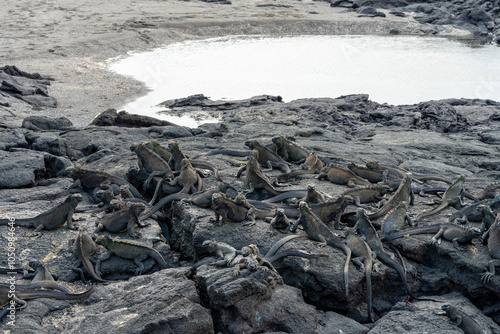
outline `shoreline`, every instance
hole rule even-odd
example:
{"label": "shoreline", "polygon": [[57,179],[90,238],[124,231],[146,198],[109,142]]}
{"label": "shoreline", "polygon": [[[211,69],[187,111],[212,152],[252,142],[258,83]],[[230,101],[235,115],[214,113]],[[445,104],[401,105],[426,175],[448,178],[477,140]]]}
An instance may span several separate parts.
{"label": "shoreline", "polygon": [[[89,20],[95,21],[92,27],[87,26],[75,33],[74,28],[80,28],[84,18],[75,24],[59,24],[56,29],[40,32],[43,37],[31,43],[22,38],[16,38],[19,32],[6,29],[5,39],[13,42],[0,54],[7,65],[15,65],[27,72],[36,72],[54,77],[48,93],[57,99],[59,105],[54,109],[47,108],[42,111],[30,110],[20,106],[11,110],[19,117],[13,117],[0,108],[0,119],[7,124],[19,126],[23,118],[42,114],[50,117],[66,116],[77,126],[87,125],[96,115],[109,108],[118,109],[148,92],[146,84],[111,72],[107,68],[110,59],[123,57],[132,52],[143,52],[182,41],[208,39],[228,35],[304,35],[319,34],[338,35],[389,34],[391,29],[396,29],[402,34],[414,35],[424,34],[424,30],[439,28],[441,36],[470,36],[470,32],[450,27],[418,23],[410,16],[400,18],[387,13],[387,18],[364,18],[340,8],[331,8],[327,2],[297,2],[286,0],[282,5],[291,7],[257,7],[258,3],[243,2],[230,5],[221,5],[199,2],[177,2],[170,0],[161,3],[162,15],[153,15],[156,7],[146,8],[146,3],[130,12],[114,14],[109,8],[95,1],[87,7]],[[55,15],[41,12],[32,12],[31,26],[43,25],[47,15],[52,21]],[[54,47],[51,42],[43,44],[45,39],[57,41]],[[24,30],[30,30],[30,22],[25,22]],[[121,5],[125,8],[131,6],[132,0]]]}

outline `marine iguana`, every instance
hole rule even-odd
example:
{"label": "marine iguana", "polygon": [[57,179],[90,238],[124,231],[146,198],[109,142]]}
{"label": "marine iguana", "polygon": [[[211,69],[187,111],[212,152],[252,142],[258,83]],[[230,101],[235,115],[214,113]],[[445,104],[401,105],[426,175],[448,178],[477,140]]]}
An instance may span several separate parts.
{"label": "marine iguana", "polygon": [[[411,226],[415,226],[410,218],[407,213],[408,207],[407,202],[403,201],[395,208],[390,211],[384,218],[381,226],[382,238],[383,239],[388,236],[395,232],[401,231],[406,225],[407,222]],[[374,226],[376,225],[372,223]]]}
{"label": "marine iguana", "polygon": [[407,294],[411,297],[413,297],[408,285],[406,276],[403,267],[389,256],[389,254],[384,251],[382,242],[378,236],[374,227],[363,209],[357,209],[356,216],[357,220],[353,230],[358,232],[364,239],[370,248],[376,255],[377,258],[383,263],[395,269],[399,274],[403,282],[404,287]]}
{"label": "marine iguana", "polygon": [[390,186],[383,184],[377,185],[359,186],[354,188],[348,189],[341,194],[344,195],[348,195],[352,197],[356,206],[361,207],[366,203],[377,202],[383,199],[385,194],[390,190]]}
{"label": "marine iguana", "polygon": [[360,177],[367,180],[372,183],[384,182],[386,179],[389,171],[387,170],[381,171],[383,170],[374,169],[363,166],[361,166],[351,162],[352,163],[348,163],[347,167],[355,174]]}
{"label": "marine iguana", "polygon": [[283,136],[277,136],[272,138],[272,142],[276,145],[278,152],[283,158],[286,161],[290,161],[298,164],[304,162],[307,157],[308,157],[310,152],[306,149],[297,143],[293,141],[289,140]]}
{"label": "marine iguana", "polygon": [[391,210],[396,207],[402,202],[405,201],[411,205],[413,204],[414,196],[411,188],[412,178],[412,173],[407,173],[402,180],[398,188],[392,195],[386,203],[377,211],[373,213],[368,215],[369,220],[374,220],[383,216],[387,214]]}
{"label": "marine iguana", "polygon": [[270,235],[275,235],[275,228],[286,231],[283,233],[286,233],[289,229],[291,225],[291,223],[285,213],[285,210],[281,208],[277,208],[275,218],[274,216],[270,222],[269,231]]}
{"label": "marine iguana", "polygon": [[310,238],[316,241],[320,241],[319,247],[323,247],[327,245],[340,249],[346,254],[346,260],[344,268],[344,284],[346,296],[348,295],[348,270],[351,257],[351,251],[347,245],[329,229],[311,209],[306,202],[302,201],[299,204],[300,216],[291,229],[291,232],[295,232],[299,224],[303,226],[306,233]]}
{"label": "marine iguana", "polygon": [[340,185],[346,185],[350,187],[353,187],[357,185],[362,185],[366,186],[371,184],[369,181],[358,176],[348,169],[340,166],[336,166],[332,164],[329,165],[322,168],[318,177],[319,180],[326,179],[332,183]]}
{"label": "marine iguana", "polygon": [[185,158],[181,160],[180,174],[169,184],[173,186],[178,185],[184,187],[178,192],[187,194],[191,193],[195,193],[201,191],[203,183],[201,178],[193,168],[188,158]]}
{"label": "marine iguana", "polygon": [[216,223],[220,226],[224,225],[228,219],[235,222],[241,222],[247,220],[247,218],[250,218],[250,222],[246,225],[250,224],[253,225],[254,221],[252,216],[248,217],[249,210],[245,206],[239,205],[233,201],[226,198],[225,194],[221,193],[216,193],[212,195],[212,207],[215,213],[215,218]]}
{"label": "marine iguana", "polygon": [[162,176],[163,178],[162,182],[167,179],[173,179],[174,175],[172,170],[167,162],[156,153],[145,145],[144,143],[133,143],[130,147],[131,150],[136,153],[140,170],[146,171],[149,175],[143,186],[147,190],[153,177]]}
{"label": "marine iguana", "polygon": [[319,158],[316,153],[310,153],[305,160],[299,167],[301,169],[296,169],[286,173],[277,176],[277,180],[285,180],[302,175],[313,174],[318,174],[324,166],[324,163]]}
{"label": "marine iguana", "polygon": [[246,219],[250,222],[242,224],[244,226],[249,225],[247,226],[251,226],[255,225],[255,221],[256,213],[255,215],[256,210],[254,206],[248,201],[243,193],[238,193],[238,194],[234,199],[234,203],[247,209],[247,214]]}
{"label": "marine iguana", "polygon": [[[251,193],[258,189],[263,189],[272,194],[273,195],[277,195],[284,192],[275,189],[269,178],[263,173],[259,165],[258,160],[259,151],[253,150],[250,153],[249,159],[246,166],[244,166],[238,170],[236,177],[239,178],[244,171],[246,171],[246,176],[245,181],[248,185],[250,187],[250,191],[247,193]],[[273,185],[279,185],[275,181]]]}
{"label": "marine iguana", "polygon": [[154,152],[159,156],[165,161],[168,162],[172,155],[172,154],[169,149],[163,146],[158,142],[153,140],[148,142],[144,143],[148,148]]}
{"label": "marine iguana", "polygon": [[383,237],[381,241],[385,242],[399,238],[417,234],[436,233],[429,242],[429,244],[440,243],[442,238],[452,242],[454,246],[457,250],[465,250],[458,244],[463,243],[468,243],[472,241],[472,239],[481,235],[480,229],[476,228],[466,228],[450,223],[442,223],[440,224],[436,224],[404,230],[392,233]]}
{"label": "marine iguana", "polygon": [[335,229],[340,229],[340,220],[343,213],[345,209],[348,205],[353,204],[353,199],[349,196],[341,196],[334,200],[327,201],[323,203],[313,204],[309,206],[313,213],[323,222],[327,225],[330,225],[333,220]]}
{"label": "marine iguana", "polygon": [[449,217],[447,221],[452,222],[465,224],[469,221],[482,221],[484,217],[484,213],[480,206],[490,207],[495,210],[498,210],[500,206],[500,195],[490,199],[485,199],[462,208],[456,212],[452,213]]}
{"label": "marine iguana", "polygon": [[74,179],[76,184],[85,188],[91,189],[105,185],[117,184],[119,186],[128,185],[131,192],[137,198],[143,199],[142,195],[126,180],[101,171],[94,170],[77,167],[69,167],[65,170],[64,175],[69,175]]}
{"label": "marine iguana", "polygon": [[82,266],[89,275],[95,280],[99,282],[108,282],[97,275],[92,264],[90,260],[90,255],[97,251],[97,247],[95,243],[91,237],[87,234],[80,230],[78,235],[76,239],[68,240],[68,247],[70,252],[76,257],[79,262],[76,268],[72,270],[79,273],[82,281],[85,281],[84,274],[81,268],[77,268]]}
{"label": "marine iguana", "polygon": [[364,266],[364,271],[366,280],[367,300],[367,308],[368,318],[370,322],[374,322],[372,307],[372,287],[371,278],[373,261],[372,256],[372,252],[370,248],[363,238],[350,229],[347,229],[345,233],[347,246],[351,249],[353,257],[351,260],[355,264],[362,269]]}
{"label": "marine iguana", "polygon": [[32,234],[38,236],[42,235],[42,230],[52,230],[56,229],[65,223],[69,229],[75,230],[76,229],[73,224],[73,215],[77,206],[82,200],[82,194],[73,194],[68,196],[64,202],[51,209],[32,218],[16,219],[12,221],[9,219],[0,219],[0,225],[7,225],[13,223],[18,226],[29,227],[35,228]]}
{"label": "marine iguana", "polygon": [[316,190],[316,186],[313,184],[308,184],[307,187],[307,194],[302,200],[309,204],[316,204],[326,202],[332,198]]}
{"label": "marine iguana", "polygon": [[[112,189],[108,187],[109,188],[98,190],[95,194],[96,199],[100,201],[99,202],[98,207],[102,209],[103,211],[108,212],[112,212],[115,206],[111,204],[112,200],[116,200],[116,198],[113,193]],[[120,186],[120,190],[122,186]]]}
{"label": "marine iguana", "polygon": [[[237,254],[237,250],[233,247],[226,243],[220,242],[213,240],[205,240],[201,246],[208,248],[208,251],[215,254],[217,256],[216,261],[212,263],[217,266],[226,266],[234,259]],[[196,263],[194,267],[197,267]]]}
{"label": "marine iguana", "polygon": [[496,215],[496,219],[494,223],[490,228],[487,233],[489,235],[487,245],[489,254],[493,259],[488,262],[488,268],[484,274],[482,274],[482,279],[485,284],[496,274],[495,267],[500,265],[500,213]]}
{"label": "marine iguana", "polygon": [[500,182],[496,182],[487,186],[476,196],[478,200],[491,199],[497,197],[500,193]]}
{"label": "marine iguana", "polygon": [[96,243],[105,247],[108,251],[108,253],[99,258],[96,263],[96,273],[100,273],[100,267],[102,262],[110,258],[114,254],[120,257],[133,260],[138,267],[134,272],[134,276],[141,275],[144,269],[143,261],[148,257],[151,257],[157,262],[161,269],[165,269],[169,267],[162,256],[158,251],[144,243],[136,241],[116,238],[112,238],[106,235],[99,235],[97,238]]}
{"label": "marine iguana", "polygon": [[[370,161],[366,163],[366,168],[374,170],[384,173],[383,172],[387,171],[387,178],[400,179],[404,178],[405,174],[410,172],[402,168],[386,165],[384,165],[374,161]],[[430,180],[441,181],[450,184],[453,182],[450,179],[442,177],[438,175],[426,174],[420,174],[412,172],[413,179],[416,181],[423,181]]]}
{"label": "marine iguana", "polygon": [[290,169],[287,162],[283,160],[280,156],[268,148],[262,145],[256,140],[250,140],[245,142],[245,145],[251,149],[249,150],[256,150],[259,152],[258,161],[261,166],[266,167],[270,170],[274,168],[279,168],[285,173],[289,173]]}
{"label": "marine iguana", "polygon": [[48,270],[41,262],[37,261],[30,261],[29,266],[34,269],[34,273],[30,274],[26,273],[23,277],[24,279],[28,278],[32,278],[31,284],[33,287],[58,290],[65,293],[70,293],[69,289],[57,283],[56,282],[52,274]]}
{"label": "marine iguana", "polygon": [[457,205],[464,206],[463,202],[462,204],[465,179],[465,175],[460,175],[448,188],[445,192],[442,198],[441,204],[433,209],[422,212],[421,214],[417,216],[416,221],[421,219],[435,214],[443,210],[449,206]]}
{"label": "marine iguana", "polygon": [[137,225],[141,227],[147,226],[142,224],[139,221],[139,217],[142,212],[147,208],[143,203],[133,203],[128,209],[115,212],[111,214],[105,215],[97,225],[97,229],[93,232],[96,233],[102,230],[107,231],[113,233],[118,233],[126,229],[131,237],[136,238],[139,236],[133,233],[133,226]]}
{"label": "marine iguana", "polygon": [[262,201],[269,203],[276,203],[289,198],[302,198],[306,196],[307,196],[307,190],[290,190],[292,191],[287,191],[280,194],[264,200]]}
{"label": "marine iguana", "polygon": [[441,307],[446,313],[450,320],[458,326],[463,330],[465,334],[484,334],[485,332],[473,318],[455,307],[454,305],[450,304],[446,304]]}

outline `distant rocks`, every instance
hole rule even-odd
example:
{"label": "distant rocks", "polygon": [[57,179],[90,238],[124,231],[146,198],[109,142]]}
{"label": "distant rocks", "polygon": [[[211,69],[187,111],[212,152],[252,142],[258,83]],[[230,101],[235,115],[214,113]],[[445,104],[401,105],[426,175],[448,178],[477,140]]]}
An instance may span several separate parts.
{"label": "distant rocks", "polygon": [[92,120],[91,125],[104,126],[136,127],[143,127],[169,125],[174,125],[170,122],[160,120],[152,117],[127,113],[126,111],[122,111],[118,112],[114,109],[108,109],[97,116]]}

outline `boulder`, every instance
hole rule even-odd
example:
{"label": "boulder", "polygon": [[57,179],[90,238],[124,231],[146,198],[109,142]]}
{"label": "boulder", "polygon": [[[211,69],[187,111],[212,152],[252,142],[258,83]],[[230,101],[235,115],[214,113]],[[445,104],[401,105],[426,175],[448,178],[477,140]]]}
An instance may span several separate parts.
{"label": "boulder", "polygon": [[44,176],[46,169],[45,170],[44,154],[29,150],[21,149],[8,151],[0,151],[0,189],[24,187],[31,187],[35,185],[40,176]]}

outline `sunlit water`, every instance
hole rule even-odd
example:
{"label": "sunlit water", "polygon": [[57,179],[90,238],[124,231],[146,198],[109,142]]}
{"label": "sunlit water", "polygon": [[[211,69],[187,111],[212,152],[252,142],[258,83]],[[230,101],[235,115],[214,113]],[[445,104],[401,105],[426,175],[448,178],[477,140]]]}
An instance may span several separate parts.
{"label": "sunlit water", "polygon": [[447,98],[479,98],[500,101],[500,48],[492,45],[472,47],[468,44],[453,40],[429,37],[361,36],[306,36],[284,37],[241,37],[236,36],[173,44],[150,52],[134,54],[111,64],[111,70],[144,81],[151,90],[148,94],[121,108],[133,113],[154,116],[187,126],[197,126],[200,122],[184,117],[160,116],[156,113],[167,108],[158,108],[158,104],[166,100],[180,98],[195,94],[203,94],[213,100],[226,100],[243,99],[262,94],[279,95],[286,101],[302,98],[323,97],[336,97],[349,94],[366,93],[376,102],[398,105]]}

